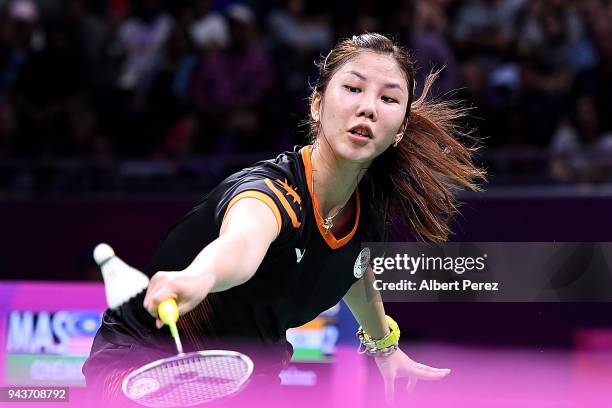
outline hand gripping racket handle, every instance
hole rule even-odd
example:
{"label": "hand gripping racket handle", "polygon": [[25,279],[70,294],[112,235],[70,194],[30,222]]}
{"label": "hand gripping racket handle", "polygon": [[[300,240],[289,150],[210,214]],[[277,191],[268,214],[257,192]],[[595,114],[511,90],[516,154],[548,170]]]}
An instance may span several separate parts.
{"label": "hand gripping racket handle", "polygon": [[165,324],[169,326],[172,335],[175,341],[178,353],[182,355],[183,350],[179,335],[177,326],[176,324],[178,320],[179,316],[178,307],[176,302],[174,298],[168,298],[160,303],[158,306],[158,316]]}

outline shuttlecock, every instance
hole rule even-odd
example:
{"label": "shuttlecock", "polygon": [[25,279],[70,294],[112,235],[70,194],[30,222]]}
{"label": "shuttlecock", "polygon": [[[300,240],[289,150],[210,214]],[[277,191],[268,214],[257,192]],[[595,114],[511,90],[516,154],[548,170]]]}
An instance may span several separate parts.
{"label": "shuttlecock", "polygon": [[130,266],[116,256],[112,248],[107,243],[100,243],[95,248],[93,254],[94,259],[101,270],[105,286],[105,290],[108,306],[112,309],[117,308],[148,287],[149,282],[149,278],[142,272]]}

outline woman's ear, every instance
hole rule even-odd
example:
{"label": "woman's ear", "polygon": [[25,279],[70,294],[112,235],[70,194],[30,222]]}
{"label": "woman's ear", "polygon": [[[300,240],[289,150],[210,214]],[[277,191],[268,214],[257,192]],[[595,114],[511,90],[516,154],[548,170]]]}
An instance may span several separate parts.
{"label": "woman's ear", "polygon": [[316,122],[320,122],[321,97],[321,96],[319,92],[315,92],[313,95],[310,107],[311,114],[311,118]]}
{"label": "woman's ear", "polygon": [[407,121],[406,119],[400,127],[397,134],[399,136],[403,136],[405,133],[408,126],[408,119]]}

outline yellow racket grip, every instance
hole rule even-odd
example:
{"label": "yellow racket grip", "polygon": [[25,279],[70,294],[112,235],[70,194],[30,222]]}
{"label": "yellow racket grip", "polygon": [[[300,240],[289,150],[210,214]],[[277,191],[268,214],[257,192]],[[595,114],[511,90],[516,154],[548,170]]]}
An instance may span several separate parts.
{"label": "yellow racket grip", "polygon": [[158,306],[158,316],[165,324],[169,326],[172,336],[176,338],[178,337],[178,333],[176,323],[179,317],[179,313],[177,304],[174,298],[168,298],[160,303]]}

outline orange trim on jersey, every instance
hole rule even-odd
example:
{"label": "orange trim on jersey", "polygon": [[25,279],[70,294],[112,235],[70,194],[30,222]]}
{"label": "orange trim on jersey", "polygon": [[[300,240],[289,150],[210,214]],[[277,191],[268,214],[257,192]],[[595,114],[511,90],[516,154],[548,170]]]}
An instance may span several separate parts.
{"label": "orange trim on jersey", "polygon": [[332,231],[326,232],[323,226],[323,220],[319,214],[319,202],[312,185],[312,176],[311,153],[312,145],[304,146],[300,151],[305,169],[306,180],[310,194],[312,198],[313,211],[316,223],[319,230],[320,234],[325,241],[333,250],[341,247],[350,241],[355,234],[359,225],[360,215],[360,197],[358,188],[355,192],[356,200],[356,213],[354,226],[350,232],[343,237],[338,239],[333,235]]}
{"label": "orange trim on jersey", "polygon": [[330,319],[320,317],[319,315],[318,317],[311,321],[303,325],[296,328],[294,329],[299,330],[323,329],[326,325],[330,323]]}
{"label": "orange trim on jersey", "polygon": [[299,228],[301,224],[298,220],[296,214],[291,206],[281,191],[276,188],[270,179],[267,178],[264,180],[266,184],[272,191],[277,197],[283,206],[285,210],[291,219],[292,225],[295,228]]}
{"label": "orange trim on jersey", "polygon": [[277,236],[279,235],[282,228],[282,218],[278,207],[271,197],[261,192],[253,190],[248,190],[240,193],[233,198],[228,205],[224,215],[223,220],[224,220],[232,206],[237,203],[240,199],[247,198],[253,198],[257,199],[261,201],[269,207],[273,212],[277,222],[278,231],[277,232]]}

